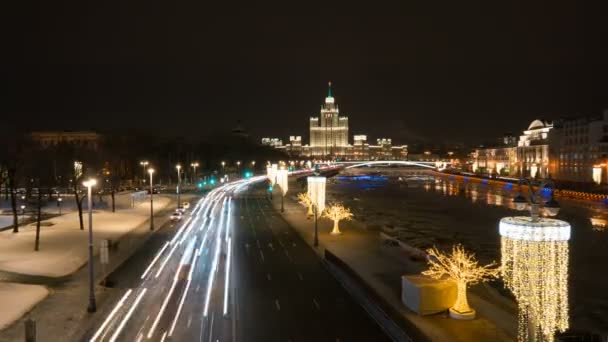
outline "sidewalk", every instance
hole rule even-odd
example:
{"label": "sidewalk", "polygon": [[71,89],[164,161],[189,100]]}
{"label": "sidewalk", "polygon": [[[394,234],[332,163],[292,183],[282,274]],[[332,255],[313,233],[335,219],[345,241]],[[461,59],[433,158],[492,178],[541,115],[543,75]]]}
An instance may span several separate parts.
{"label": "sidewalk", "polygon": [[[83,214],[84,230],[79,229],[78,213],[74,212],[56,217],[42,222],[40,236],[40,249],[37,253],[33,251],[36,231],[35,222],[21,227],[19,233],[8,231],[0,232],[0,270],[21,274],[51,277],[61,277],[66,276],[76,271],[88,261],[88,216],[86,210]],[[119,240],[122,236],[149,219],[149,204],[143,203],[132,209],[118,210],[114,213],[106,210],[93,210],[94,245],[98,248],[100,241],[107,239],[115,241]],[[154,206],[157,212],[164,209],[169,202],[169,198],[158,198]]]}
{"label": "sidewalk", "polygon": [[[41,301],[30,311],[19,319],[27,310],[23,311],[10,326],[0,332],[0,341],[13,341],[22,340],[24,335],[23,321],[29,317],[37,322],[38,337],[45,341],[69,341],[71,337],[78,336],[80,328],[84,322],[97,317],[86,312],[88,300],[88,267],[85,267],[88,260],[87,240],[77,240],[83,253],[75,246],[64,247],[71,249],[71,253],[66,250],[65,254],[76,253],[77,257],[58,257],[57,261],[65,260],[68,266],[55,267],[51,272],[40,272],[40,267],[33,268],[36,273],[47,273],[62,274],[58,277],[35,275],[29,275],[6,272],[0,272],[0,277],[4,282],[17,280],[24,283],[45,285],[50,293],[46,299]],[[149,229],[149,207],[143,203],[134,209],[121,210],[114,213],[104,211],[93,216],[95,238],[95,253],[94,266],[96,283],[100,282],[106,274],[110,273],[119,266],[141,246],[145,243],[152,234]],[[155,197],[155,225],[157,229],[168,221],[168,215],[172,208],[170,198]],[[99,261],[99,241],[103,238],[109,238],[118,242],[117,248],[110,250],[109,258],[110,262],[104,269]],[[118,291],[97,286],[96,290],[97,304],[101,310],[104,303]],[[41,250],[44,250],[45,232],[55,227],[41,227]],[[78,220],[75,216],[75,227],[69,228],[88,237],[88,231],[79,231]],[[33,237],[26,245],[30,254],[33,254]],[[102,218],[102,216],[117,215],[119,219]],[[124,215],[129,213],[137,218],[125,219]],[[8,259],[4,252],[0,252],[0,258]],[[12,297],[18,297],[22,294],[12,292]],[[80,266],[76,266],[76,259],[81,260]],[[67,273],[69,269],[73,269],[72,273]],[[100,224],[98,231],[96,223]],[[85,228],[87,223],[85,215]],[[4,303],[1,297],[0,302]]]}
{"label": "sidewalk", "polygon": [[[401,303],[401,275],[418,274],[427,267],[425,263],[415,261],[401,248],[383,246],[378,232],[366,230],[363,225],[355,221],[339,223],[343,234],[339,236],[328,235],[333,223],[326,219],[319,219],[319,247],[316,251],[322,258],[325,249],[327,249],[344,261],[353,269],[383,298],[408,320],[418,327],[423,334],[433,341],[515,341],[517,334],[517,318],[515,306],[487,286],[476,286],[469,290],[469,303],[477,310],[478,318],[471,321],[461,321],[448,318],[446,314],[427,316],[420,316],[409,310]],[[295,194],[289,194],[285,199],[285,209],[284,218],[302,237],[311,246],[314,234],[314,220],[306,220],[306,209],[295,201]],[[278,211],[280,207],[280,196],[274,196],[273,205]]]}

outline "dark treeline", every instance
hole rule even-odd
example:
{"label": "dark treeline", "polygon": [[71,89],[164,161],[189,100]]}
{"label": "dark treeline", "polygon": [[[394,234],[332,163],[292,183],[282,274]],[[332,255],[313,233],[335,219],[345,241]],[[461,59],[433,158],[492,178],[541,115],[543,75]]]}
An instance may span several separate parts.
{"label": "dark treeline", "polygon": [[96,177],[98,185],[95,190],[112,195],[121,188],[138,185],[145,173],[139,162],[146,160],[155,170],[154,183],[175,183],[177,179],[176,166],[179,162],[183,167],[182,181],[193,178],[191,163],[195,162],[199,164],[196,172],[199,176],[222,171],[221,161],[226,161],[226,168],[233,168],[237,160],[241,162],[240,170],[252,170],[252,161],[256,161],[255,167],[260,170],[264,168],[267,160],[277,160],[287,158],[281,151],[254,143],[251,139],[240,135],[220,135],[198,139],[171,138],[140,134],[104,134],[96,145],[60,143],[43,146],[26,134],[3,134],[0,138],[0,182],[3,198],[11,203],[13,218],[13,231],[18,232],[19,196],[25,196],[32,205],[39,221],[42,201],[53,201],[57,190],[73,194],[80,214],[80,228],[83,229],[82,214],[82,203],[86,193],[81,182],[88,177]]}

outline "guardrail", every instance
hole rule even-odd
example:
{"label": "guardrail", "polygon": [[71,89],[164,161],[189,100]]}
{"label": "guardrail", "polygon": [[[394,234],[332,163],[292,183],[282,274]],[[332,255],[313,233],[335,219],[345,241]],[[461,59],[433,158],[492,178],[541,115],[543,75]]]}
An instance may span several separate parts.
{"label": "guardrail", "polygon": [[[324,252],[324,257],[326,261],[335,266],[353,280],[364,293],[365,298],[369,299],[385,317],[382,317],[395,324],[403,334],[403,336],[391,336],[393,339],[401,341],[431,341],[415,325],[405,318],[403,314],[396,309],[373,289],[370,285],[366,283],[364,279],[344,261],[327,249]],[[391,331],[385,327],[385,331]]]}

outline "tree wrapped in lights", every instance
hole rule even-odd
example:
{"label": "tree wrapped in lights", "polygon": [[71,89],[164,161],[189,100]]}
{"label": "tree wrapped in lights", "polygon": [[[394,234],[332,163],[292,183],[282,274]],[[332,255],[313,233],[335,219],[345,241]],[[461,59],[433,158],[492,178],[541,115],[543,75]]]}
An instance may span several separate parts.
{"label": "tree wrapped in lights", "polygon": [[325,217],[333,221],[334,223],[333,229],[331,233],[333,235],[337,235],[341,234],[339,227],[339,222],[342,220],[350,220],[353,215],[349,209],[338,203],[334,203],[325,209],[322,217]]}
{"label": "tree wrapped in lights", "polygon": [[312,216],[314,215],[313,210],[313,204],[311,199],[307,193],[306,192],[302,192],[297,195],[298,202],[307,207],[308,211],[307,213],[307,217]]}
{"label": "tree wrapped in lights", "polygon": [[422,274],[438,280],[447,278],[453,281],[457,284],[457,298],[454,304],[450,309],[450,316],[454,318],[465,319],[473,319],[475,316],[475,311],[469,306],[466,293],[468,285],[472,285],[489,280],[498,276],[499,270],[494,262],[484,266],[480,266],[473,253],[469,253],[459,244],[452,247],[452,254],[444,254],[435,247],[427,250],[430,267],[428,270],[422,272]]}
{"label": "tree wrapped in lights", "polygon": [[568,301],[568,241],[570,237],[570,225],[564,221],[547,218],[533,220],[529,217],[506,217],[501,219],[499,227],[501,238],[502,274],[506,287],[512,291],[518,303],[519,308],[518,319],[519,323],[518,336],[518,341],[553,341],[555,331],[564,331],[569,328],[568,317],[569,306]]}

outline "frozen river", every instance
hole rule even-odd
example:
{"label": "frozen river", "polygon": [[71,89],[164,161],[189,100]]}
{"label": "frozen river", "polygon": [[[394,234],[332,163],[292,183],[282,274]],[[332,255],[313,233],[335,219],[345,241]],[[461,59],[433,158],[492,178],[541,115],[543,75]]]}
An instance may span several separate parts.
{"label": "frozen river", "polygon": [[[512,199],[516,194],[515,186],[503,186],[474,183],[460,184],[446,177],[436,177],[407,183],[376,176],[372,181],[364,177],[356,180],[339,177],[330,181],[327,190],[329,200],[336,200],[344,203],[352,209],[356,219],[375,229],[382,227],[397,230],[401,239],[420,248],[427,248],[433,245],[448,247],[457,242],[472,250],[482,262],[500,261],[500,238],[498,232],[498,224],[501,217],[528,215],[513,209]],[[558,199],[562,208],[557,218],[569,222],[573,228],[570,243],[569,270],[570,324],[572,329],[580,331],[590,331],[608,334],[608,207],[604,204]]]}

